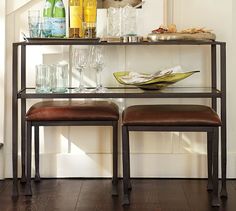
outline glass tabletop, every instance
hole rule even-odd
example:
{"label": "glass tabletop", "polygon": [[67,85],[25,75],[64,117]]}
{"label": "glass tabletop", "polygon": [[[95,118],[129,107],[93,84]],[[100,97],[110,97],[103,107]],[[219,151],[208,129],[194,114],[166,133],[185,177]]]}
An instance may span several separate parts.
{"label": "glass tabletop", "polygon": [[207,87],[169,87],[164,89],[158,90],[144,90],[134,87],[106,87],[105,92],[96,92],[94,87],[89,87],[83,92],[76,92],[76,88],[68,88],[68,91],[64,93],[37,93],[35,88],[28,88],[21,90],[18,94],[18,98],[153,98],[160,97],[158,98],[177,97],[189,97],[187,98],[196,97],[220,97],[221,93],[219,90]]}
{"label": "glass tabletop", "polygon": [[134,45],[219,45],[223,43],[219,41],[203,40],[168,40],[153,42],[146,41],[130,43],[120,42],[107,42],[102,41],[98,38],[94,39],[79,39],[61,38],[57,39],[53,38],[26,38],[26,40],[22,42],[18,42],[14,44],[21,45],[127,45],[125,46]]}

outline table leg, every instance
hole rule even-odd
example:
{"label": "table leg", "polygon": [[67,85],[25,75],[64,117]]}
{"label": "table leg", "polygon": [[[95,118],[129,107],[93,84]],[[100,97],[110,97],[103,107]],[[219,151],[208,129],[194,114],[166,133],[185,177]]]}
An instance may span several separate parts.
{"label": "table leg", "polygon": [[12,69],[13,67],[12,76],[12,156],[13,184],[13,188],[12,197],[14,198],[18,196],[18,101],[17,97],[18,81],[18,45],[14,44],[13,45],[13,60]]}
{"label": "table leg", "polygon": [[227,121],[226,116],[227,118],[226,107],[226,44],[224,43],[220,45],[221,59],[221,89],[222,93],[221,104],[221,118],[222,122],[221,133],[221,153],[222,177],[222,182],[221,197],[227,197],[226,177],[227,165]]}
{"label": "table leg", "polygon": [[[24,183],[26,182],[26,161],[26,143],[25,139],[26,133],[25,119],[26,109],[26,99],[21,99],[21,165],[22,171],[21,182]],[[24,89],[26,86],[26,47],[27,46],[23,45],[21,47],[21,89]]]}
{"label": "table leg", "polygon": [[22,170],[21,183],[26,183],[26,143],[25,138],[26,132],[25,132],[26,130],[25,123],[26,125],[25,121],[26,107],[26,101],[25,99],[21,99],[21,166]]}
{"label": "table leg", "polygon": [[[212,45],[211,48],[211,78],[212,76],[211,80],[211,84],[212,88],[216,89],[217,87],[217,52],[216,45]],[[217,101],[216,97],[212,97],[212,107],[217,113]]]}

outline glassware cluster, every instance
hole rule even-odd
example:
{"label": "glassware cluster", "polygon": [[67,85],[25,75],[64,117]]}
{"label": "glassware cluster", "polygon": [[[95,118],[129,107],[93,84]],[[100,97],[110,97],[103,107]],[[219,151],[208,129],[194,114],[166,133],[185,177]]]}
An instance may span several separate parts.
{"label": "glassware cluster", "polygon": [[51,93],[49,92],[58,93],[63,93],[67,92],[68,88],[69,76],[69,71],[68,64],[55,64],[51,65],[41,64],[40,65],[36,65],[36,77],[35,81],[36,87],[36,92],[39,93]]}
{"label": "glassware cluster", "polygon": [[104,68],[104,63],[105,51],[103,46],[92,46],[88,48],[75,48],[73,52],[73,68],[78,72],[79,78],[79,84],[77,88],[76,89],[77,92],[88,92],[89,90],[85,88],[84,83],[84,71],[87,67],[91,69],[95,72],[96,76],[96,88],[91,91],[100,92],[104,92],[105,88],[103,87],[101,78],[101,74]]}
{"label": "glassware cluster", "polygon": [[[68,9],[67,11],[64,5],[63,0],[45,0],[44,8],[41,15],[40,10],[30,10],[28,13],[29,35],[32,38],[48,38],[52,37],[57,38],[62,38],[66,37],[66,29],[68,29],[68,38],[88,38],[90,39],[97,38],[97,0],[68,0]],[[103,22],[106,22],[107,27],[106,30],[102,36],[120,37],[127,35],[137,35],[136,22],[136,8],[127,3],[126,6],[117,8],[111,7],[107,9],[107,21],[104,16]],[[66,19],[68,19],[68,26],[66,26]]]}
{"label": "glassware cluster", "polygon": [[[41,14],[40,10],[29,10],[28,14],[29,34],[31,38],[62,38],[66,37],[66,14],[68,17],[68,34],[69,38],[96,38],[97,24],[97,0],[72,0],[68,1],[68,15],[66,11],[63,0],[45,0],[44,8],[42,14]],[[102,84],[102,79],[101,75],[104,68],[105,61],[104,60],[105,55],[104,46],[96,46],[84,47],[86,48],[74,48],[72,58],[72,68],[76,71],[79,80],[75,90],[77,92],[87,92],[91,91],[98,92],[103,92],[107,91]],[[67,92],[69,84],[69,69],[68,65],[46,65],[42,64],[36,66],[36,91],[40,93],[57,92],[62,93]],[[107,13],[107,35],[110,36],[121,37],[125,35],[136,35],[136,9],[129,5],[122,8],[108,8]],[[84,81],[84,73],[87,68],[93,71],[96,76],[96,85],[95,89],[86,89]]]}
{"label": "glassware cluster", "polygon": [[46,0],[42,15],[40,10],[30,10],[29,9],[28,14],[29,36],[32,38],[46,38],[53,37],[62,38],[66,36],[66,11],[62,0]]}
{"label": "glassware cluster", "polygon": [[[78,84],[76,85],[75,92],[81,93],[86,92],[105,92],[106,90],[102,84],[102,79],[101,75],[105,65],[105,48],[102,46],[92,46],[88,47],[74,48],[72,52],[72,67],[78,75]],[[68,91],[69,81],[69,64],[59,64],[49,65],[41,64],[36,66],[36,92],[41,93],[51,93],[49,92],[58,93],[64,93]],[[89,89],[86,88],[84,82],[84,71],[88,68],[92,70],[96,76],[96,87],[93,89],[89,88]]]}
{"label": "glassware cluster", "polygon": [[68,33],[70,38],[96,38],[96,33],[97,11],[97,0],[70,0],[68,3],[68,14],[66,14],[66,10],[64,5],[63,0],[45,0],[44,8],[41,16],[40,10],[30,10],[28,14],[29,32],[29,36],[32,38],[47,38],[51,37],[62,38],[66,37],[66,15],[68,15]]}

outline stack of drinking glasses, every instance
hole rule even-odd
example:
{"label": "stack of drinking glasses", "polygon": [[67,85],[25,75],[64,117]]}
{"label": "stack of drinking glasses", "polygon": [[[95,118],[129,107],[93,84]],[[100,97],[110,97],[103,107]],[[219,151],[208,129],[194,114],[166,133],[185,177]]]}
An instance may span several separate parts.
{"label": "stack of drinking glasses", "polygon": [[58,93],[63,93],[67,92],[68,88],[68,82],[69,80],[68,75],[69,77],[68,70],[68,64],[60,64],[48,65],[43,64],[39,65],[36,65],[36,92],[39,93],[51,93],[49,92]]}
{"label": "stack of drinking glasses", "polygon": [[136,9],[130,5],[126,5],[125,7],[121,8],[116,8],[112,7],[108,8],[108,12],[107,31],[108,36],[115,37],[119,37],[127,35],[135,35],[137,34],[136,17]]}
{"label": "stack of drinking glasses", "polygon": [[[102,92],[106,91],[102,84],[101,77],[102,70],[104,69],[104,47],[102,46],[92,46],[88,48],[75,48],[73,52],[73,68],[78,72],[79,78],[79,84],[76,90],[78,92],[91,92],[89,91],[98,92]],[[96,74],[96,88],[93,90],[89,90],[85,88],[84,83],[84,72],[86,68],[89,68],[93,70]]]}

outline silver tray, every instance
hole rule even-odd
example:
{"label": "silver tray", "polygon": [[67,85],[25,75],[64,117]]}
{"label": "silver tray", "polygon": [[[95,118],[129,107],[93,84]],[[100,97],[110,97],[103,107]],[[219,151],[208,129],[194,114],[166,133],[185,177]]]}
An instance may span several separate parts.
{"label": "silver tray", "polygon": [[71,40],[82,42],[91,42],[100,41],[100,38],[52,38],[54,37],[50,38],[36,38],[24,37],[24,40],[27,41],[53,41],[51,40],[56,41]]}
{"label": "silver tray", "polygon": [[205,40],[207,41],[212,40],[212,41],[216,39],[216,35],[212,33],[197,33],[193,34],[181,33],[152,33],[148,35],[147,39],[151,42],[163,41],[170,40],[199,40],[203,41]]}

